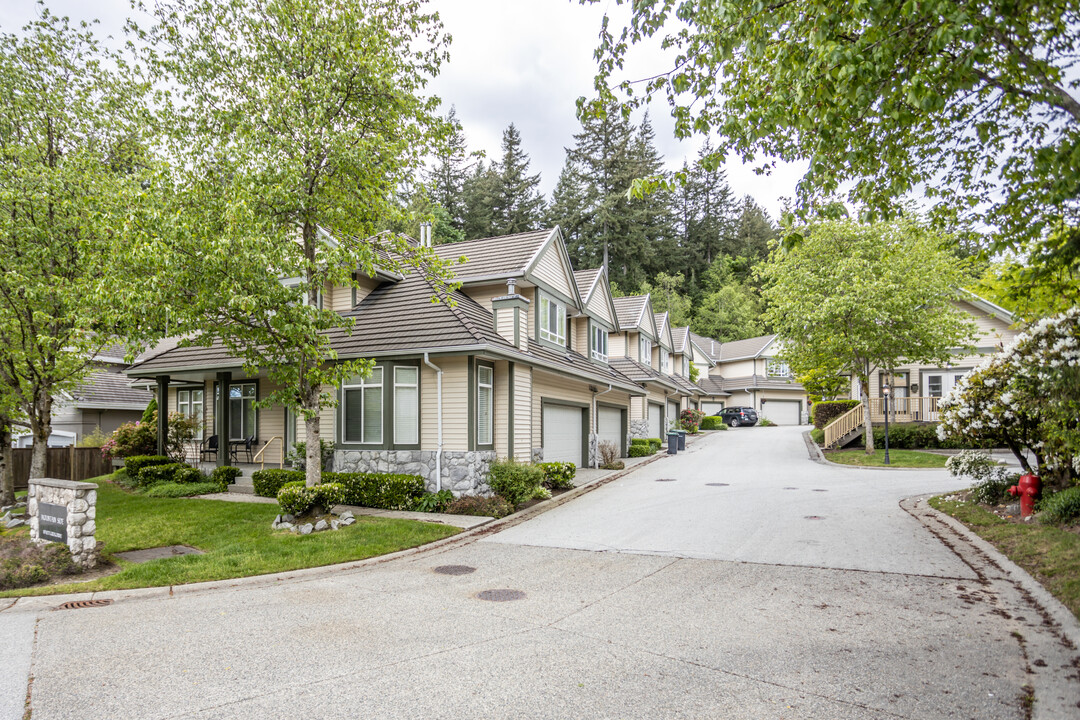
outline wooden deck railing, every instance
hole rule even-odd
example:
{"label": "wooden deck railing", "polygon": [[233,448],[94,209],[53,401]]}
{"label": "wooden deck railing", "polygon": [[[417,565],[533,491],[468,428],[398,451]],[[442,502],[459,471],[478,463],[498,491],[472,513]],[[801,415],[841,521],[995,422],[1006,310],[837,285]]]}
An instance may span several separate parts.
{"label": "wooden deck railing", "polygon": [[275,441],[280,442],[278,456],[279,467],[283,468],[284,457],[283,446],[283,438],[279,436],[274,436],[256,453],[252,459],[253,463],[258,462],[260,463],[260,469],[265,469],[265,462],[264,453]]}
{"label": "wooden deck railing", "polygon": [[857,428],[862,426],[864,421],[864,406],[859,404],[824,427],[825,439],[825,447],[831,448],[838,444],[841,439]]}

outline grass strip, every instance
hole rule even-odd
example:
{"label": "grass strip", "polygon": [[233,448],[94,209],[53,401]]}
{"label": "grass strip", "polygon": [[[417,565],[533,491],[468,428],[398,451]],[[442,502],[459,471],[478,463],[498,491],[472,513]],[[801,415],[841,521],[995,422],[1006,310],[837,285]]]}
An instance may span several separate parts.
{"label": "grass strip", "polygon": [[855,466],[876,467],[923,468],[944,468],[947,456],[913,450],[895,449],[890,451],[890,465],[884,465],[884,449],[876,449],[873,454],[869,455],[862,449],[829,451],[824,453],[826,459],[836,463]]}

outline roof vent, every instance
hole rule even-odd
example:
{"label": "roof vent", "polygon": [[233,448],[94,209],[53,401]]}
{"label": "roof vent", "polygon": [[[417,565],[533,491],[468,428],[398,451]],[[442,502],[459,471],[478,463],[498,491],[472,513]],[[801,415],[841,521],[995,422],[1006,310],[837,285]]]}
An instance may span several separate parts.
{"label": "roof vent", "polygon": [[507,295],[514,295],[516,292],[516,279],[512,277],[507,279]]}

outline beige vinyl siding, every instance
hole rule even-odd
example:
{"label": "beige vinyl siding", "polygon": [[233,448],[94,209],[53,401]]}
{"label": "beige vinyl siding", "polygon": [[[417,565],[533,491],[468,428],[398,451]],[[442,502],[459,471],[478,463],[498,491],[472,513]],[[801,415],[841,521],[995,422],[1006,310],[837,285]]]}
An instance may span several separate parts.
{"label": "beige vinyl siding", "polygon": [[557,243],[553,242],[543,250],[533,269],[531,274],[553,289],[558,291],[570,299],[576,296],[572,286],[573,280],[569,269],[564,263],[560,252]]}
{"label": "beige vinyl siding", "polygon": [[[337,425],[336,420],[336,413],[340,411],[340,406],[333,407],[323,407],[320,412],[320,440],[326,440],[337,443],[338,439],[336,432]],[[301,413],[297,412],[295,442],[306,442],[306,424]],[[337,397],[338,389],[327,385],[323,387],[323,391]],[[281,427],[284,432],[284,418],[282,418]],[[260,425],[260,437],[262,432]]]}
{"label": "beige vinyl siding", "polygon": [[597,284],[587,304],[586,309],[590,314],[603,320],[613,327],[616,326],[616,321],[612,314],[609,306],[607,289],[603,282]]}
{"label": "beige vinyl siding", "polygon": [[1000,318],[991,316],[973,305],[965,302],[958,302],[957,306],[969,314],[976,324],[976,345],[982,347],[997,346],[998,344],[1005,345],[1012,341],[1016,335],[1016,331],[1011,329],[1006,321]]}
{"label": "beige vinyl siding", "polygon": [[352,288],[348,286],[329,286],[328,291],[324,297],[324,307],[331,309],[336,312],[341,313],[345,313],[352,309]]}
{"label": "beige vinyl siding", "polygon": [[647,417],[646,403],[647,399],[646,397],[636,397],[631,400],[630,405],[629,420],[640,420]]}
{"label": "beige vinyl siding", "polygon": [[721,363],[710,369],[710,375],[715,376],[721,376],[727,378],[747,377],[755,374],[755,362],[752,358],[728,363]]}
{"label": "beige vinyl siding", "polygon": [[497,312],[496,319],[496,331],[505,339],[512,344],[514,343],[514,327],[518,310],[515,308],[502,308]]}
{"label": "beige vinyl siding", "polygon": [[609,358],[623,357],[627,357],[626,346],[626,338],[623,333],[613,332],[608,335],[608,346]]}
{"label": "beige vinyl siding", "polygon": [[[469,395],[467,357],[462,356],[433,359],[433,362],[443,368],[443,416],[444,450],[463,451],[468,450],[468,431],[469,427],[468,408]],[[432,401],[430,408],[430,415],[435,416],[435,405]],[[425,415],[428,415],[427,406],[425,406]],[[427,439],[422,437],[422,442],[427,443]]]}
{"label": "beige vinyl siding", "polygon": [[516,364],[514,374],[515,387],[514,392],[514,458],[523,461],[530,461],[532,448],[539,445],[534,441],[533,428],[533,416],[532,412],[533,402],[532,369],[526,365]]}
{"label": "beige vinyl siding", "polygon": [[494,284],[464,288],[463,291],[471,298],[488,310],[492,310],[492,302],[494,298],[507,296],[507,287],[505,283]]}
{"label": "beige vinyl siding", "polygon": [[502,458],[508,457],[510,453],[508,441],[509,419],[509,363],[505,361],[495,362],[494,385],[494,414],[493,419],[494,447],[497,457]]}
{"label": "beige vinyl siding", "polygon": [[587,357],[590,357],[589,338],[589,320],[587,316],[584,316],[573,319],[574,332],[571,349]]}

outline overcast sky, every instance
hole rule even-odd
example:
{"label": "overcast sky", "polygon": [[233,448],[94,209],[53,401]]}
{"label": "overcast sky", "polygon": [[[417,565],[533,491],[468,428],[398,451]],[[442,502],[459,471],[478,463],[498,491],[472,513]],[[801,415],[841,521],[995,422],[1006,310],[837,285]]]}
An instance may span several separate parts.
{"label": "overcast sky", "polygon": [[[431,87],[448,108],[454,104],[472,150],[484,150],[489,158],[499,158],[502,130],[512,121],[520,130],[525,151],[530,155],[532,171],[542,173],[542,190],[550,195],[579,124],[575,116],[575,99],[591,94],[595,63],[592,56],[604,12],[626,12],[611,0],[584,7],[575,0],[432,0],[431,7],[438,10],[448,32],[453,36],[449,63]],[[728,163],[728,180],[737,195],[750,194],[777,220],[783,198],[793,196],[802,168],[782,167],[769,176],[756,176],[751,169],[736,161]],[[51,12],[77,19],[99,19],[98,34],[121,36],[124,19],[130,14],[128,0],[46,0]],[[673,139],[666,103],[659,102],[651,110],[659,148],[673,169],[696,157],[698,142],[681,144]],[[35,0],[3,0],[0,4],[0,30],[14,32],[37,14]],[[664,69],[661,57],[644,52],[634,54],[635,65],[628,68],[631,77],[649,75]]]}

